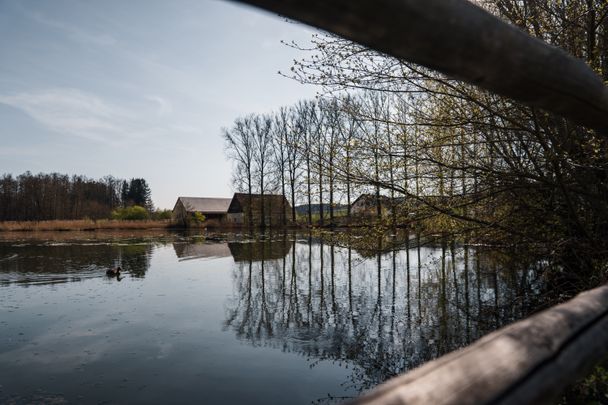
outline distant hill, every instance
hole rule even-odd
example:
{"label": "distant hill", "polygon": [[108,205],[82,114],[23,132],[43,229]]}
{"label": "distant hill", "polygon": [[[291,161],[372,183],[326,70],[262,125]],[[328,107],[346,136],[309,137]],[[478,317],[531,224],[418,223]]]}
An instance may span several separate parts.
{"label": "distant hill", "polygon": [[[297,214],[304,215],[308,213],[308,204],[300,205],[295,207]],[[334,211],[347,210],[348,205],[344,204],[334,204]],[[321,212],[320,211],[321,204],[311,204],[311,211],[313,214]],[[323,208],[324,214],[329,212],[330,204],[322,204]]]}

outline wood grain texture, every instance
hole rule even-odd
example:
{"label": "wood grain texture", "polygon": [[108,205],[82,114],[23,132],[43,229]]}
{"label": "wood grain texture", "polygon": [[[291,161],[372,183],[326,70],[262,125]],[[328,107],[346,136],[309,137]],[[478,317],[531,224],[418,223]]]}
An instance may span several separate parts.
{"label": "wood grain texture", "polygon": [[419,64],[480,87],[535,107],[539,107],[608,135],[608,90],[599,77],[582,61],[571,56],[562,50],[547,44],[506,23],[466,0],[238,0],[314,26],[395,57]]}
{"label": "wood grain texture", "polygon": [[540,404],[553,402],[566,386],[582,376],[608,353],[608,286],[603,286],[580,294],[571,300],[489,334],[468,347],[439,358],[405,374],[392,379],[351,403],[353,404]]}

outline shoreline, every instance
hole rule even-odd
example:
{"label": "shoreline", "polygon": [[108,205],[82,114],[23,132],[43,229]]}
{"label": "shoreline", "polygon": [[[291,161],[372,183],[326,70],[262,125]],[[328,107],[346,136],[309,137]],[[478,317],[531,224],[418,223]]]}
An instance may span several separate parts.
{"label": "shoreline", "polygon": [[107,219],[95,220],[83,219],[81,220],[55,220],[33,221],[12,221],[0,222],[0,232],[24,232],[47,231],[86,231],[107,230],[160,229],[180,229],[182,228],[170,220],[117,220]]}
{"label": "shoreline", "polygon": [[[232,224],[225,224],[219,227],[216,223],[185,226],[170,219],[160,220],[134,220],[100,219],[96,220],[88,219],[81,219],[77,220],[53,220],[31,221],[0,221],[0,233],[9,232],[22,232],[55,231],[61,232],[76,231],[121,230],[197,230],[222,231],[238,231],[247,230],[248,226],[236,226]],[[347,224],[324,224],[326,225],[315,224],[311,226],[307,224],[292,224],[285,226],[277,226],[267,227],[265,231],[287,230],[328,231],[353,230],[367,228],[373,228],[374,224],[355,223]],[[398,225],[395,229],[409,228],[409,225]],[[253,228],[259,232],[260,228]]]}

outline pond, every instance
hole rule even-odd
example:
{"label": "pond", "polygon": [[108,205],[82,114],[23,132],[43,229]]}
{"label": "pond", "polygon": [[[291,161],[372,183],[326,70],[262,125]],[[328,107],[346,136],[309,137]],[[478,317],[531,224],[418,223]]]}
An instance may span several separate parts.
{"label": "pond", "polygon": [[[370,249],[299,234],[271,235],[253,238],[242,235],[193,235],[150,232],[145,233],[0,235],[0,403],[193,403],[225,404],[234,403],[335,403],[351,397],[395,375],[462,346],[503,325],[525,316],[539,305],[543,264],[526,262],[519,255],[454,243],[423,243],[414,235],[405,236],[399,244],[382,244]],[[119,278],[106,276],[105,271],[120,264],[124,271]]]}

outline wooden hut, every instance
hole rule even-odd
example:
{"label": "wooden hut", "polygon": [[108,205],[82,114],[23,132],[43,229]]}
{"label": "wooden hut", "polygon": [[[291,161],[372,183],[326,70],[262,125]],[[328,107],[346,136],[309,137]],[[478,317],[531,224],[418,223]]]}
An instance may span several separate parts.
{"label": "wooden hut", "polygon": [[172,213],[174,221],[185,222],[197,213],[204,215],[207,220],[216,220],[222,223],[225,219],[232,199],[228,198],[210,198],[188,197],[178,197]]}
{"label": "wooden hut", "polygon": [[381,214],[383,216],[391,214],[395,209],[398,213],[400,207],[403,207],[406,200],[404,197],[397,197],[392,199],[384,195],[380,195],[379,198],[374,194],[361,194],[351,205],[351,214],[356,216],[367,217],[372,217],[377,215],[378,200],[380,202]]}
{"label": "wooden hut", "polygon": [[[247,225],[251,224],[256,227],[264,226],[269,227],[278,227],[291,224],[290,217],[291,207],[284,195],[268,194],[263,195],[259,194],[235,193],[228,209],[226,220],[227,223],[237,225]],[[252,217],[250,223],[249,218],[250,212]],[[262,219],[262,211],[264,214]]]}

